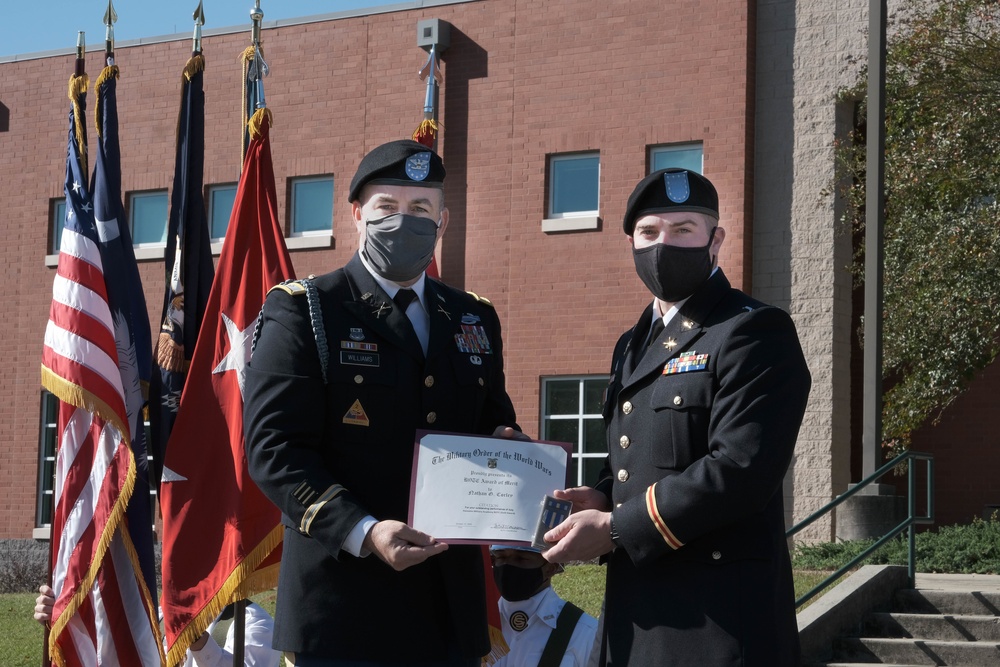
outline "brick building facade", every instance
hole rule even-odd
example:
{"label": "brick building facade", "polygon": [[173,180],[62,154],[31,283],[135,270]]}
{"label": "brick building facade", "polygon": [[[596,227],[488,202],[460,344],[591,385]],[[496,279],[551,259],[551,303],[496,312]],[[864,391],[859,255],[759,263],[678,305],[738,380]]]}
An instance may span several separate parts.
{"label": "brick building facade", "polygon": [[[832,141],[844,123],[832,96],[845,81],[844,57],[864,51],[865,0],[852,0],[833,9],[819,0],[683,0],[660,4],[583,0],[443,0],[264,24],[263,42],[271,74],[265,81],[281,222],[288,225],[291,185],[297,177],[333,176],[331,234],[288,239],[297,276],[325,272],[344,263],[358,247],[346,193],[359,158],[380,142],[409,136],[422,117],[424,86],[416,74],[427,56],[416,44],[416,22],[433,17],[451,24],[450,45],[442,55],[441,152],[447,167],[451,221],[439,255],[443,280],[491,298],[504,324],[508,385],[522,426],[531,436],[545,436],[549,378],[606,379],[611,349],[620,332],[632,325],[648,297],[635,272],[620,221],[630,189],[648,172],[657,148],[695,145],[703,154],[703,171],[718,186],[727,239],[720,262],[733,284],[793,313],[815,382],[787,490],[789,517],[801,518],[847,486],[852,452],[849,415],[860,406],[849,385],[852,331],[848,241],[836,233],[837,204],[819,194],[833,179]],[[0,252],[11,299],[6,335],[0,340],[0,435],[6,446],[0,461],[0,538],[29,538],[36,526],[40,425],[39,363],[54,274],[50,207],[62,197],[67,110],[66,87],[75,55],[70,50],[0,59],[0,102],[8,119],[0,129],[0,190],[6,242]],[[117,45],[124,193],[167,190],[171,185],[180,73],[191,48],[187,34]],[[249,42],[249,28],[206,30],[206,187],[236,182],[239,170],[240,54]],[[552,157],[595,154],[599,156],[598,214],[552,222],[548,206]],[[140,271],[155,332],[163,290],[162,249],[141,248]],[[985,497],[969,496],[955,514],[977,513]],[[86,56],[93,79],[103,55],[95,49]],[[829,521],[810,533],[816,540],[833,537]],[[997,497],[996,483],[981,484]]]}

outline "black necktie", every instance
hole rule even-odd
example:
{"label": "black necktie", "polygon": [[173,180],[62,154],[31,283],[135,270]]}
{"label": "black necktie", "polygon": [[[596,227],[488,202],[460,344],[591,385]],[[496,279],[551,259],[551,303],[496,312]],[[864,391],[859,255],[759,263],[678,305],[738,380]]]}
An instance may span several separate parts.
{"label": "black necktie", "polygon": [[400,308],[401,312],[405,313],[410,303],[417,297],[413,289],[407,288],[400,288],[393,298],[394,303]]}
{"label": "black necktie", "polygon": [[644,355],[646,351],[656,340],[665,328],[662,317],[655,317],[651,326],[646,344],[638,348],[635,355],[635,365],[637,365]]}

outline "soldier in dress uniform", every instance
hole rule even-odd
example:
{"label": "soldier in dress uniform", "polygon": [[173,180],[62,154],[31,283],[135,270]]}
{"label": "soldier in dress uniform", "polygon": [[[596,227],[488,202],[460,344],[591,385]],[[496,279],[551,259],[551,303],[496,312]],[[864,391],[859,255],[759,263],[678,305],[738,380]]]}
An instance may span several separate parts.
{"label": "soldier in dress uniform", "polygon": [[276,612],[274,647],[295,654],[295,666],[391,665],[474,666],[489,650],[482,554],[478,547],[447,545],[406,525],[416,429],[520,437],[513,407],[505,388],[502,341],[498,316],[489,301],[427,277],[424,272],[449,221],[442,194],[445,171],[440,156],[414,141],[395,141],[375,148],[362,160],[350,187],[349,199],[360,240],[360,250],[345,267],[321,276],[282,285],[268,293],[258,326],[258,337],[246,373],[244,418],[249,471],[262,490],[282,511],[285,533]]}
{"label": "soldier in dress uniform", "polygon": [[623,334],[614,349],[604,411],[610,456],[597,487],[571,489],[558,495],[573,500],[576,513],[544,537],[555,545],[544,554],[555,563],[607,554],[608,565],[605,621],[607,664],[615,666],[686,665],[780,667],[800,664],[790,559],[784,533],[783,482],[806,406],[811,380],[792,321],[786,312],[759,302],[732,287],[716,263],[726,232],[719,225],[718,193],[707,178],[685,169],[654,171],[639,183],[628,201],[624,222],[637,272],[653,298],[635,326]]}

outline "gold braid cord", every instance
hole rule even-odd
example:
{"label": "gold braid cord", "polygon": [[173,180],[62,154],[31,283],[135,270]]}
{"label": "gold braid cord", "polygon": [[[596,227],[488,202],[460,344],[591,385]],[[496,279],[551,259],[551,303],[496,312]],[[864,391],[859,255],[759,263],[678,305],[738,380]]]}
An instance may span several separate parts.
{"label": "gold braid cord", "polygon": [[255,50],[253,46],[248,46],[240,56],[243,65],[242,70],[242,95],[240,103],[241,109],[241,155],[240,164],[242,165],[245,160],[245,154],[246,146],[243,145],[242,130],[246,127],[249,120],[246,107],[247,93],[247,84],[250,64],[254,61]]}
{"label": "gold braid cord", "polygon": [[80,96],[87,92],[89,85],[89,76],[84,74],[79,76],[74,75],[69,79],[68,96],[72,103],[74,112],[74,119],[78,153],[81,161],[82,173],[86,175],[89,171],[88,164],[84,114],[80,106]]}
{"label": "gold braid cord", "polygon": [[109,79],[114,78],[116,81],[119,77],[119,68],[115,65],[104,67],[95,84],[95,93],[97,97],[95,105],[95,121],[98,138],[102,138],[102,129],[101,116],[102,106],[100,94],[100,89]]}

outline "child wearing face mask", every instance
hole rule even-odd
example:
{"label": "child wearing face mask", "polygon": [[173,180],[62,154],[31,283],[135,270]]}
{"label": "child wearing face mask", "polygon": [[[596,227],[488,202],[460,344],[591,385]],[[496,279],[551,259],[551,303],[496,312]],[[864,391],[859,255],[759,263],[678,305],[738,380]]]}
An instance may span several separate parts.
{"label": "child wearing face mask", "polygon": [[562,570],[562,566],[546,561],[539,551],[532,547],[493,545],[490,549],[493,577],[501,596],[499,604],[503,636],[510,651],[495,663],[495,667],[583,667],[587,665],[594,645],[598,625],[597,620],[558,596],[551,586],[551,577]]}

